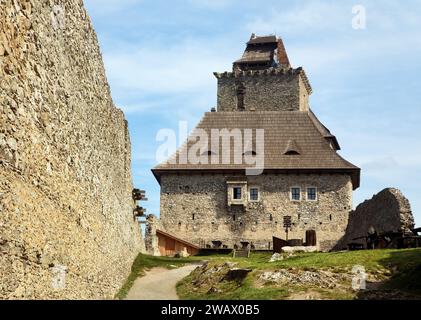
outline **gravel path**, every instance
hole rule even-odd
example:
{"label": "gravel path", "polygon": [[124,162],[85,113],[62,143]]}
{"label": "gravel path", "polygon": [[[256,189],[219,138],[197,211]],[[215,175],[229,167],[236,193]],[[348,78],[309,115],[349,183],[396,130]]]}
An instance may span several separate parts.
{"label": "gravel path", "polygon": [[189,265],[176,269],[154,268],[146,272],[145,276],[139,278],[135,281],[126,298],[126,300],[177,300],[179,299],[176,292],[176,283],[190,274],[198,265]]}

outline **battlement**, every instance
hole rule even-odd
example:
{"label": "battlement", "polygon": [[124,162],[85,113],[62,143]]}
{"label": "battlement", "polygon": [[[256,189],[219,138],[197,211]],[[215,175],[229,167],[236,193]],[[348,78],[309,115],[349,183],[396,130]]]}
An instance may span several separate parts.
{"label": "battlement", "polygon": [[233,63],[233,71],[220,73],[216,72],[214,74],[218,81],[218,91],[217,108],[219,112],[248,111],[309,111],[309,97],[312,93],[312,88],[303,67],[296,68],[292,68],[282,40],[273,35],[267,36],[257,37],[253,34],[248,42],[242,57]]}
{"label": "battlement", "polygon": [[241,111],[309,111],[309,97],[312,93],[312,89],[304,70],[301,68],[290,68],[278,67],[261,70],[235,71],[236,72],[213,73],[218,80],[218,88],[217,107],[218,111],[226,112]]}
{"label": "battlement", "polygon": [[221,73],[217,72],[214,72],[214,76],[218,79],[227,78],[237,78],[269,76],[279,76],[281,75],[290,76],[301,75],[302,79],[307,90],[308,95],[311,95],[313,92],[311,85],[306,73],[302,67],[294,68],[272,67],[267,69],[261,70],[254,70],[231,72],[225,72]]}

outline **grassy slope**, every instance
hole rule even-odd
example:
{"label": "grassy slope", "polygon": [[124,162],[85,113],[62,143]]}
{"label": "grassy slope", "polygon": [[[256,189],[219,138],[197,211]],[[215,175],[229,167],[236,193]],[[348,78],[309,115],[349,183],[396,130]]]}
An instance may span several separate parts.
{"label": "grassy slope", "polygon": [[[237,262],[240,267],[249,268],[254,270],[240,287],[234,283],[223,282],[219,288],[223,292],[211,294],[195,291],[191,284],[191,276],[187,278],[178,284],[177,289],[180,296],[184,299],[282,299],[297,291],[301,291],[308,288],[282,288],[271,286],[260,288],[254,286],[254,276],[258,270],[294,269],[307,270],[315,270],[324,269],[337,272],[349,272],[356,265],[363,265],[369,273],[381,272],[385,274],[396,274],[390,280],[384,283],[383,287],[421,294],[421,249],[413,249],[409,250],[382,250],[326,253],[302,254],[286,260],[269,263],[270,254],[252,254],[250,258],[232,258],[228,256],[215,256],[205,257],[212,263],[218,263],[228,261]],[[326,298],[341,299],[351,299],[356,297],[349,292],[324,291],[321,295]]]}
{"label": "grassy slope", "polygon": [[[226,299],[230,300],[241,299],[283,299],[298,290],[303,290],[307,288],[282,288],[271,286],[256,288],[254,284],[254,278],[256,271],[266,270],[287,269],[313,270],[326,269],[337,272],[348,271],[355,265],[363,265],[369,273],[381,271],[387,274],[388,272],[397,274],[391,280],[384,284],[384,288],[392,288],[421,294],[421,249],[412,249],[410,250],[383,250],[328,253],[300,254],[295,257],[281,261],[269,263],[271,255],[267,253],[253,253],[250,258],[233,258],[229,255],[222,255],[182,258],[156,257],[140,254],[133,263],[132,271],[125,283],[115,297],[122,300],[127,294],[136,279],[144,274],[144,271],[156,267],[162,267],[169,268],[180,267],[186,264],[202,260],[207,260],[211,263],[223,263],[229,261],[237,263],[239,267],[250,268],[254,270],[240,286],[232,282],[222,282],[220,288],[223,293],[204,294],[199,292],[195,292],[191,286],[191,276],[178,283],[177,290],[182,299]],[[337,299],[350,299],[355,298],[347,292],[323,292],[323,297]]]}

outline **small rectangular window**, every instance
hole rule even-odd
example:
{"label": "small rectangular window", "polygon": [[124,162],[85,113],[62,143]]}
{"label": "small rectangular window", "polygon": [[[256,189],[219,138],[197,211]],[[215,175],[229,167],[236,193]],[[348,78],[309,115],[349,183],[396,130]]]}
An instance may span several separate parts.
{"label": "small rectangular window", "polygon": [[291,188],[291,200],[296,201],[300,201],[301,199],[301,189],[298,187],[295,187]]}
{"label": "small rectangular window", "polygon": [[236,200],[241,200],[242,198],[242,188],[240,187],[234,187],[233,190],[233,199]]}
{"label": "small rectangular window", "polygon": [[250,201],[259,201],[259,189],[257,188],[250,188]]}
{"label": "small rectangular window", "polygon": [[308,189],[307,187],[307,200],[312,201],[316,201],[317,199],[317,188],[313,187],[309,187]]}

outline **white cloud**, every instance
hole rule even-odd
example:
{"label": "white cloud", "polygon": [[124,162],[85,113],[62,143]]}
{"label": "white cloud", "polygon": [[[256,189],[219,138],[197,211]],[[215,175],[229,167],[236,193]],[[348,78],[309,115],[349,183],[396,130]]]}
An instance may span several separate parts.
{"label": "white cloud", "polygon": [[195,40],[188,40],[171,46],[170,44],[162,43],[152,46],[141,47],[127,51],[127,50],[108,52],[104,54],[104,58],[108,77],[111,83],[118,87],[130,90],[136,89],[153,94],[166,94],[206,90],[211,87],[215,86],[215,80],[212,74],[215,71],[225,70],[232,58],[220,54],[216,43],[211,44],[206,42]]}
{"label": "white cloud", "polygon": [[129,8],[142,2],[142,0],[84,0],[85,7],[86,7],[91,15],[100,16],[109,15],[118,11],[128,10]]}
{"label": "white cloud", "polygon": [[[253,18],[246,26],[247,31],[259,34],[271,34],[275,33],[286,41],[287,50],[292,61],[311,70],[321,70],[327,67],[335,68],[337,64],[352,60],[352,64],[366,62],[368,58],[374,60],[392,55],[398,55],[403,53],[418,54],[421,50],[421,39],[417,31],[421,28],[421,20],[410,6],[386,1],[384,5],[379,4],[367,6],[367,21],[368,25],[366,30],[353,30],[352,25],[352,7],[356,4],[352,2],[340,2],[313,1],[309,2],[302,2],[285,10],[276,6],[271,10]],[[379,56],[379,52],[383,52],[385,56]]]}
{"label": "white cloud", "polygon": [[237,0],[189,0],[189,4],[190,3],[193,5],[200,7],[204,7],[212,9],[222,9],[227,7],[233,4]]}
{"label": "white cloud", "polygon": [[312,2],[306,2],[303,6],[302,4],[286,10],[276,8],[270,12],[268,16],[261,16],[254,19],[247,25],[247,29],[251,32],[255,32],[259,34],[265,34],[276,33],[279,35],[287,34],[291,35],[319,31],[329,29],[335,26],[344,25],[349,22],[349,27],[351,22],[351,7],[347,8],[340,4],[316,1]]}

